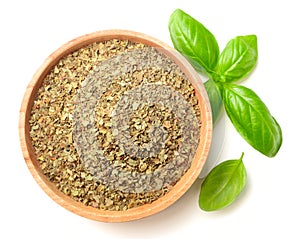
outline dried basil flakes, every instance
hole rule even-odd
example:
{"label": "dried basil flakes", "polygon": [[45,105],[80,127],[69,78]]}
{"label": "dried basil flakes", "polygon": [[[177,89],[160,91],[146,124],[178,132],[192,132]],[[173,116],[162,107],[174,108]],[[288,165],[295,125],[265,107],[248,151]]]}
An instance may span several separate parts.
{"label": "dried basil flakes", "polygon": [[124,40],[113,39],[103,42],[93,43],[74,52],[61,59],[45,78],[38,92],[31,111],[30,123],[30,135],[35,152],[42,171],[56,187],[60,191],[85,205],[105,210],[125,210],[153,202],[168,193],[189,168],[199,143],[201,122],[200,111],[194,88],[175,62],[156,49],[142,44]]}

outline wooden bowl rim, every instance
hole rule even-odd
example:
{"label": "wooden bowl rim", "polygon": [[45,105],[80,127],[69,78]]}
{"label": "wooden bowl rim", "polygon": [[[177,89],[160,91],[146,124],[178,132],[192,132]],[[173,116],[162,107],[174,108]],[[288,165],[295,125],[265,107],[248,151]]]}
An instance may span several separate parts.
{"label": "wooden bowl rim", "polygon": [[[210,106],[207,94],[199,75],[183,56],[166,44],[150,36],[137,32],[125,30],[104,30],[87,34],[76,38],[63,45],[51,54],[38,69],[26,89],[21,106],[19,120],[19,135],[22,152],[26,163],[33,177],[43,190],[56,202],[70,211],[83,217],[99,221],[108,222],[121,222],[135,220],[149,216],[159,212],[168,207],[180,198],[191,186],[200,174],[208,155],[212,137],[212,119]],[[34,151],[29,134],[29,119],[32,106],[34,100],[38,89],[49,72],[58,62],[63,57],[74,51],[92,43],[104,41],[110,39],[115,39],[128,40],[141,43],[159,48],[163,53],[175,61],[180,67],[192,84],[196,91],[197,98],[198,96],[201,113],[201,126],[200,141],[194,158],[191,167],[168,193],[150,204],[146,204],[142,206],[122,211],[115,211],[101,210],[90,206],[86,206],[79,202],[77,202],[57,189],[55,187],[42,172],[39,167]]]}

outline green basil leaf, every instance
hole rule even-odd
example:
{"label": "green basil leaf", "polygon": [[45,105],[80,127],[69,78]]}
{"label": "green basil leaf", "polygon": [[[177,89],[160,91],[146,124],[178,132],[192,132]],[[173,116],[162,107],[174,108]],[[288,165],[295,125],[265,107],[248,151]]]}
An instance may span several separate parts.
{"label": "green basil leaf", "polygon": [[250,35],[246,36],[239,36],[229,41],[225,48],[220,55],[216,69],[216,71],[219,76],[219,81],[224,82],[233,82],[245,78],[254,68],[256,64],[258,56],[257,43],[257,37],[254,35]]}
{"label": "green basil leaf", "polygon": [[243,86],[232,84],[223,84],[222,91],[223,100],[226,112],[236,129],[245,140],[253,147],[260,152],[269,157],[274,157],[280,149],[282,142],[282,132],[280,126],[270,113],[267,107],[257,95],[250,89]]}
{"label": "green basil leaf", "polygon": [[221,209],[226,207],[230,205],[235,200],[245,187],[247,179],[247,174],[242,159],[245,153],[243,153],[239,160],[228,160],[221,163],[211,170],[205,179],[202,184],[200,193],[199,198],[199,204],[200,208],[206,211],[212,211]]}
{"label": "green basil leaf", "polygon": [[171,14],[169,22],[169,31],[171,39],[176,50],[177,50],[187,58],[197,71],[208,74],[209,75],[214,69],[217,63],[219,54],[219,47],[217,42],[215,38],[212,33],[208,30],[199,22],[181,10],[177,9]]}
{"label": "green basil leaf", "polygon": [[211,79],[210,79],[204,83],[204,85],[205,87],[209,98],[212,111],[213,123],[215,124],[217,121],[219,117],[223,107],[222,97],[218,88],[215,82]]}

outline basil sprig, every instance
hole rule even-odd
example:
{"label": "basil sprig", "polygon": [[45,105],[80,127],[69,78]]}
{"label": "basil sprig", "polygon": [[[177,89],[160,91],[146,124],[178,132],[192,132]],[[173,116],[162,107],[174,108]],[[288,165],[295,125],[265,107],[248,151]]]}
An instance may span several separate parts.
{"label": "basil sprig", "polygon": [[[177,8],[170,17],[169,26],[170,36],[174,46],[181,54],[183,54],[199,73],[206,75],[209,79],[204,84],[210,100],[214,124],[216,123],[223,108],[225,108],[227,114],[236,129],[240,134],[252,147],[268,157],[274,157],[280,149],[282,142],[282,132],[280,126],[270,112],[267,107],[255,92],[248,88],[236,84],[246,78],[256,66],[258,56],[257,43],[257,39],[256,35],[239,36],[229,41],[223,51],[220,54],[218,44],[213,34],[202,24],[181,10]],[[235,200],[242,191],[246,184],[246,170],[242,161],[244,152],[239,160],[227,160],[216,166],[207,176],[202,184],[199,199],[199,205],[201,209],[208,211],[218,210],[228,206]]]}
{"label": "basil sprig", "polygon": [[206,211],[211,211],[223,209],[233,203],[244,188],[246,184],[247,175],[245,167],[242,160],[244,155],[244,152],[240,158],[241,159],[233,160],[228,160],[221,163],[214,168],[207,176],[203,182],[201,186],[201,192],[199,198],[199,204],[200,208]]}
{"label": "basil sprig", "polygon": [[250,89],[233,84],[249,75],[254,68],[257,62],[258,53],[257,46],[257,39],[256,35],[239,36],[229,41],[225,48],[220,55],[218,44],[212,33],[199,22],[181,10],[177,8],[170,17],[169,26],[169,31],[174,47],[188,59],[197,71],[208,76],[209,80],[205,85],[211,104],[214,122],[216,122],[224,104],[226,112],[236,129],[245,140],[254,148],[263,154],[269,157],[274,157],[280,149],[282,141],[282,134],[280,126],[260,98]]}

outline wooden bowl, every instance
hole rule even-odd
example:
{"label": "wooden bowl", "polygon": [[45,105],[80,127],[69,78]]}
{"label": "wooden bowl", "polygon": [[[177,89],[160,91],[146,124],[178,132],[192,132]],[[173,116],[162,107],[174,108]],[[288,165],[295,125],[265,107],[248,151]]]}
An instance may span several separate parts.
{"label": "wooden bowl", "polygon": [[[23,99],[20,111],[19,126],[19,131],[20,141],[24,159],[33,177],[44,191],[56,202],[65,208],[81,216],[91,219],[106,222],[123,222],[143,218],[156,213],[166,208],[172,204],[184,194],[198,177],[206,160],[211,142],[212,132],[212,123],[211,112],[208,98],[204,87],[198,74],[186,60],[186,59],[172,48],[158,40],[146,35],[136,32],[121,30],[106,30],[85,35],[77,38],[67,43],[50,55],[36,72],[28,86]],[[29,122],[32,107],[38,90],[46,76],[58,62],[62,58],[76,50],[95,42],[102,42],[110,39],[131,40],[129,41],[141,43],[157,48],[164,54],[175,61],[195,88],[196,96],[198,99],[201,112],[201,119],[200,142],[197,148],[196,154],[189,169],[168,193],[150,204],[147,204],[123,211],[116,211],[102,210],[77,202],[57,189],[43,173],[41,169],[35,153],[29,133],[30,129]]]}

